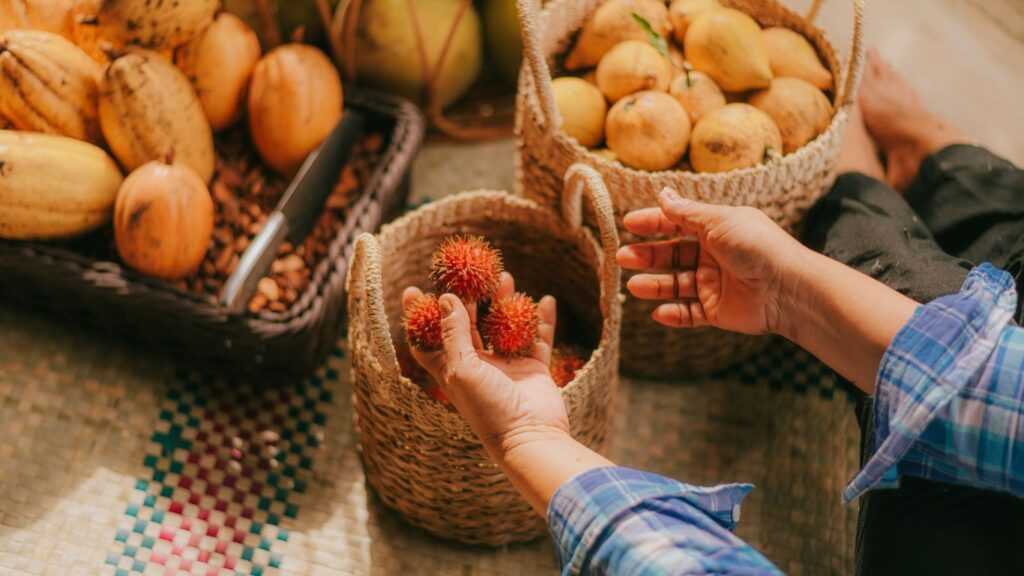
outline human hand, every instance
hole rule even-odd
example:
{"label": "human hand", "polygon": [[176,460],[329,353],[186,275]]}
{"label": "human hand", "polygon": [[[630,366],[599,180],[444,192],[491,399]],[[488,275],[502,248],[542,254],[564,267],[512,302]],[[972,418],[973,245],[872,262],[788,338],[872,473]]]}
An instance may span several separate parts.
{"label": "human hand", "polygon": [[637,210],[625,215],[624,226],[629,232],[646,237],[668,237],[672,240],[640,243],[620,248],[616,260],[624,269],[646,271],[631,278],[626,285],[630,293],[639,299],[667,301],[656,308],[652,316],[658,323],[672,327],[698,327],[708,325],[727,330],[751,334],[777,332],[797,260],[806,249],[758,209],[712,205],[681,198],[673,190],[665,189],[658,196],[659,207]]}
{"label": "human hand", "polygon": [[[529,355],[518,358],[504,358],[485,350],[476,326],[476,305],[465,306],[460,299],[451,294],[444,294],[439,300],[444,316],[442,323],[444,344],[442,350],[429,352],[412,349],[413,356],[432,376],[452,403],[469,424],[493,458],[500,463],[513,451],[525,443],[569,435],[569,422],[559,390],[552,379],[549,370],[557,314],[555,300],[550,296],[543,297],[538,306],[540,321],[538,339]],[[513,277],[504,272],[495,298],[509,296],[515,292]],[[410,286],[403,294],[403,307],[408,308],[421,293],[419,289]]]}

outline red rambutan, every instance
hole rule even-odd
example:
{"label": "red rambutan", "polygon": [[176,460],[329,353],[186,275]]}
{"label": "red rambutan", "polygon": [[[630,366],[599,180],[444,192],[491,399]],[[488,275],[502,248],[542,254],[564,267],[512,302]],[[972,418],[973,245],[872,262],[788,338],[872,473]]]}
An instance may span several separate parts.
{"label": "red rambutan", "polygon": [[537,305],[527,294],[516,293],[510,296],[494,301],[481,327],[481,335],[485,341],[499,356],[520,356],[528,353],[537,338],[539,321]]}
{"label": "red rambutan", "polygon": [[454,236],[445,240],[434,254],[432,259],[430,276],[444,292],[449,292],[468,302],[484,300],[490,297],[497,289],[503,269],[501,254],[483,238],[478,236]]}
{"label": "red rambutan", "polygon": [[576,372],[584,366],[586,362],[575,348],[557,345],[552,352],[550,368],[552,378],[559,388],[564,387],[572,381],[575,376]]}
{"label": "red rambutan", "polygon": [[407,339],[411,346],[421,350],[432,351],[441,349],[443,345],[443,334],[441,326],[442,314],[438,298],[432,294],[425,294],[416,298],[408,308],[404,316],[403,321]]}

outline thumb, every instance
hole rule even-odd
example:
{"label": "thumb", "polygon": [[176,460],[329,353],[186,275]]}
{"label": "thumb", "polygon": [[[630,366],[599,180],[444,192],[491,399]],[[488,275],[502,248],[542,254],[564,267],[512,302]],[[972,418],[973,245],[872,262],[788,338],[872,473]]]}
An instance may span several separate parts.
{"label": "thumb", "polygon": [[689,232],[697,234],[703,231],[722,217],[724,209],[720,206],[694,201],[680,197],[675,191],[669,188],[665,188],[659,193],[658,198],[659,205],[666,218],[678,226]]}
{"label": "thumb", "polygon": [[445,363],[450,367],[455,365],[462,360],[476,355],[476,350],[473,344],[471,324],[469,314],[461,300],[452,294],[443,294],[439,300],[442,312],[444,316],[441,323],[443,335],[443,345],[445,354]]}

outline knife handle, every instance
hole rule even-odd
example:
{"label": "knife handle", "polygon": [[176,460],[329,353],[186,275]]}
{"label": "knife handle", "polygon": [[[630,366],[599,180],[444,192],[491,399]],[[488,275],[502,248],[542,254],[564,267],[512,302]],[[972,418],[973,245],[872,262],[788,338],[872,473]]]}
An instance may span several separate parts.
{"label": "knife handle", "polygon": [[238,265],[226,282],[221,292],[219,303],[234,315],[245,311],[249,299],[254,293],[258,283],[266,274],[277,255],[279,247],[288,233],[288,225],[285,215],[279,211],[275,211],[268,218],[259,232],[242,255]]}

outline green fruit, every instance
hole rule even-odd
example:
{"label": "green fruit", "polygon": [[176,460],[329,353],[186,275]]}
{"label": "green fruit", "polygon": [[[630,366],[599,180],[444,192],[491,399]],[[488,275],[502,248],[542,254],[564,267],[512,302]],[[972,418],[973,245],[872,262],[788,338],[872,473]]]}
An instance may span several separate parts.
{"label": "green fruit", "polygon": [[[364,0],[357,25],[355,57],[359,83],[396,93],[418,102],[423,102],[425,72],[414,26],[419,24],[430,69],[435,67],[455,19],[464,5],[463,0],[438,0],[410,2],[403,0]],[[477,78],[481,70],[483,41],[479,16],[471,5],[459,21],[443,64],[437,76],[434,94],[437,101],[443,108],[461,97]],[[409,4],[414,6],[415,14],[410,14]]]}
{"label": "green fruit", "polygon": [[516,0],[486,0],[483,9],[485,36],[491,60],[496,67],[501,78],[511,84],[516,83],[522,58],[522,44]]}

